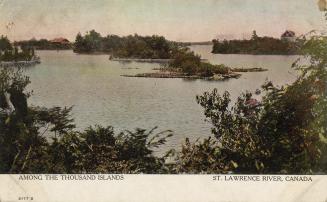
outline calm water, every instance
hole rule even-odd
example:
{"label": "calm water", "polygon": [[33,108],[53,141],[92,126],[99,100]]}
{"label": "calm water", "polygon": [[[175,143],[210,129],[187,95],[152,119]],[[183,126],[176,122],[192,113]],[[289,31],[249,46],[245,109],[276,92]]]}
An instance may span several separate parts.
{"label": "calm water", "polygon": [[295,72],[289,68],[296,57],[278,56],[223,55],[214,55],[210,53],[211,46],[193,46],[192,49],[213,63],[218,64],[222,63],[235,67],[262,67],[270,70],[266,72],[256,73],[244,73],[240,79],[233,79],[228,81],[218,82],[196,80],[192,81],[180,79],[129,78],[119,76],[123,74],[132,74],[148,72],[160,65],[143,63],[130,63],[124,64],[108,60],[108,55],[78,55],[70,51],[38,51],[42,64],[26,69],[27,74],[31,77],[32,84],[28,87],[34,92],[29,102],[33,105],[50,107],[55,106],[73,106],[73,116],[78,128],[82,129],[95,124],[115,126],[116,131],[127,130],[132,130],[138,127],[149,129],[159,125],[158,131],[169,129],[173,130],[175,135],[169,140],[165,149],[174,147],[180,144],[185,137],[190,137],[192,140],[210,135],[210,125],[204,121],[203,110],[196,102],[195,96],[216,88],[221,92],[229,90],[233,98],[246,90],[255,91],[267,79],[272,80],[275,84],[282,85],[295,79]]}

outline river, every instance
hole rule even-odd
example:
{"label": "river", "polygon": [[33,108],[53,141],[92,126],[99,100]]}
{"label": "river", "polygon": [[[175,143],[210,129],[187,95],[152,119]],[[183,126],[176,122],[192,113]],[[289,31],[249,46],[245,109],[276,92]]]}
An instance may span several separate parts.
{"label": "river", "polygon": [[242,55],[216,55],[210,53],[211,46],[192,46],[191,49],[212,63],[217,64],[222,63],[234,67],[262,67],[270,70],[265,72],[243,73],[241,78],[224,81],[187,80],[179,79],[139,78],[122,77],[119,75],[126,74],[147,73],[160,66],[153,63],[122,63],[108,60],[108,55],[82,55],[76,54],[71,51],[37,51],[42,63],[33,67],[26,68],[26,73],[32,81],[28,88],[34,92],[28,103],[33,105],[49,107],[58,106],[74,106],[72,115],[75,120],[78,129],[83,129],[91,125],[99,124],[104,126],[112,124],[117,132],[124,130],[132,130],[138,127],[148,129],[158,126],[158,132],[169,129],[174,131],[174,136],[170,138],[163,150],[178,147],[187,136],[192,140],[210,135],[210,124],[204,121],[203,110],[196,102],[195,96],[217,88],[220,92],[229,91],[233,99],[246,90],[254,91],[262,85],[266,79],[272,80],[276,85],[283,85],[292,81],[296,78],[296,72],[290,68],[297,56],[264,56]]}

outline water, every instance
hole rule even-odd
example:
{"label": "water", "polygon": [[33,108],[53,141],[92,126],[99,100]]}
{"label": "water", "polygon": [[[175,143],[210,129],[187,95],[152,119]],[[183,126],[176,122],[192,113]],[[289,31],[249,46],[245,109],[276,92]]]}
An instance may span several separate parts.
{"label": "water", "polygon": [[38,55],[41,57],[42,63],[26,70],[32,82],[28,89],[33,89],[33,95],[28,102],[33,105],[49,107],[58,106],[73,106],[73,116],[77,125],[78,129],[83,129],[91,125],[99,124],[105,126],[110,125],[114,126],[116,131],[132,130],[138,127],[148,129],[159,126],[158,132],[164,130],[170,129],[174,131],[174,135],[163,149],[177,148],[187,136],[192,140],[210,135],[210,124],[204,121],[203,110],[196,102],[195,96],[216,88],[221,92],[229,90],[234,100],[242,92],[246,90],[254,91],[262,85],[266,79],[272,80],[275,84],[282,85],[294,80],[296,74],[290,67],[296,56],[262,56],[240,55],[214,55],[210,53],[211,46],[192,46],[192,50],[200,54],[211,62],[217,64],[223,63],[233,67],[262,67],[270,70],[266,72],[252,73],[244,73],[240,79],[234,79],[226,81],[206,81],[200,80],[166,79],[121,77],[122,74],[132,74],[148,72],[159,66],[158,64],[142,63],[121,63],[108,60],[108,55],[79,55],[69,51],[38,51]]}

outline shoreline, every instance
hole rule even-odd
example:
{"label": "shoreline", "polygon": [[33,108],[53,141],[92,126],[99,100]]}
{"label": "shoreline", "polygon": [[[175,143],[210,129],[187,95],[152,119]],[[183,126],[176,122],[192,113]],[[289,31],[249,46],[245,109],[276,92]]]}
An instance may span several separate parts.
{"label": "shoreline", "polygon": [[216,53],[210,52],[211,54],[218,55],[241,55],[256,56],[286,56],[284,57],[293,56],[301,56],[303,55],[296,53],[298,54],[259,54],[243,53]]}
{"label": "shoreline", "polygon": [[263,68],[259,67],[261,68],[254,67],[256,68],[245,68],[241,67],[243,68],[231,68],[231,71],[234,72],[261,72],[268,71],[268,69]]}
{"label": "shoreline", "polygon": [[[146,58],[109,58],[110,61],[127,62],[132,62],[149,63],[168,63],[174,59],[154,59],[148,58],[150,59]],[[205,59],[201,59],[202,62],[206,62],[209,60]]]}
{"label": "shoreline", "polygon": [[124,74],[119,76],[125,77],[129,77],[148,78],[173,78],[194,79],[200,79],[217,81],[221,81],[233,78],[237,79],[241,77],[243,75],[239,73],[254,72],[261,72],[268,71],[268,69],[260,68],[254,67],[256,68],[230,68],[230,72],[229,70],[228,73],[222,74],[215,74],[212,76],[204,76],[198,73],[199,74],[187,75],[188,74],[182,72],[164,68],[155,68],[152,70],[157,70],[157,72],[147,73],[141,73],[133,75],[128,75]]}
{"label": "shoreline", "polygon": [[138,62],[155,63],[167,63],[173,60],[171,59],[146,59],[130,58],[109,58],[110,61],[127,62]]}
{"label": "shoreline", "polygon": [[33,59],[35,60],[27,61],[1,61],[0,63],[0,67],[24,67],[33,66],[41,63],[40,60],[41,59]]}
{"label": "shoreline", "polygon": [[206,80],[221,81],[233,78],[237,78],[241,77],[241,74],[236,73],[220,74],[216,74],[210,77],[207,77],[199,75],[188,75],[181,73],[173,72],[165,71],[167,72],[162,72],[146,73],[142,73],[134,75],[121,75],[119,76],[125,77],[129,77],[148,78],[174,78],[193,79],[201,79]]}

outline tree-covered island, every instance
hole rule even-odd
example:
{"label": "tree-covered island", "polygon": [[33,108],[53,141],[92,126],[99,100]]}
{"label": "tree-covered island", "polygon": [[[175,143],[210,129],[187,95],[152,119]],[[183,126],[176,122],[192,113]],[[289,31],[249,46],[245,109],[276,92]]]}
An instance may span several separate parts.
{"label": "tree-covered island", "polygon": [[152,35],[154,36],[140,36],[136,34],[122,37],[115,35],[108,35],[104,37],[99,33],[92,29],[83,36],[79,32],[77,35],[75,41],[74,48],[74,52],[79,53],[106,53],[110,54],[114,58],[124,58],[147,59],[167,59],[171,58],[174,53],[178,48],[178,44],[176,42],[168,41],[162,36]]}
{"label": "tree-covered island", "polygon": [[219,54],[240,54],[263,55],[295,55],[300,54],[300,49],[302,43],[303,45],[303,40],[296,40],[295,33],[291,31],[287,31],[282,35],[280,39],[275,38],[271,37],[261,37],[257,35],[256,31],[253,32],[251,39],[247,40],[225,40],[221,41],[217,39],[212,40],[213,44],[212,53]]}

